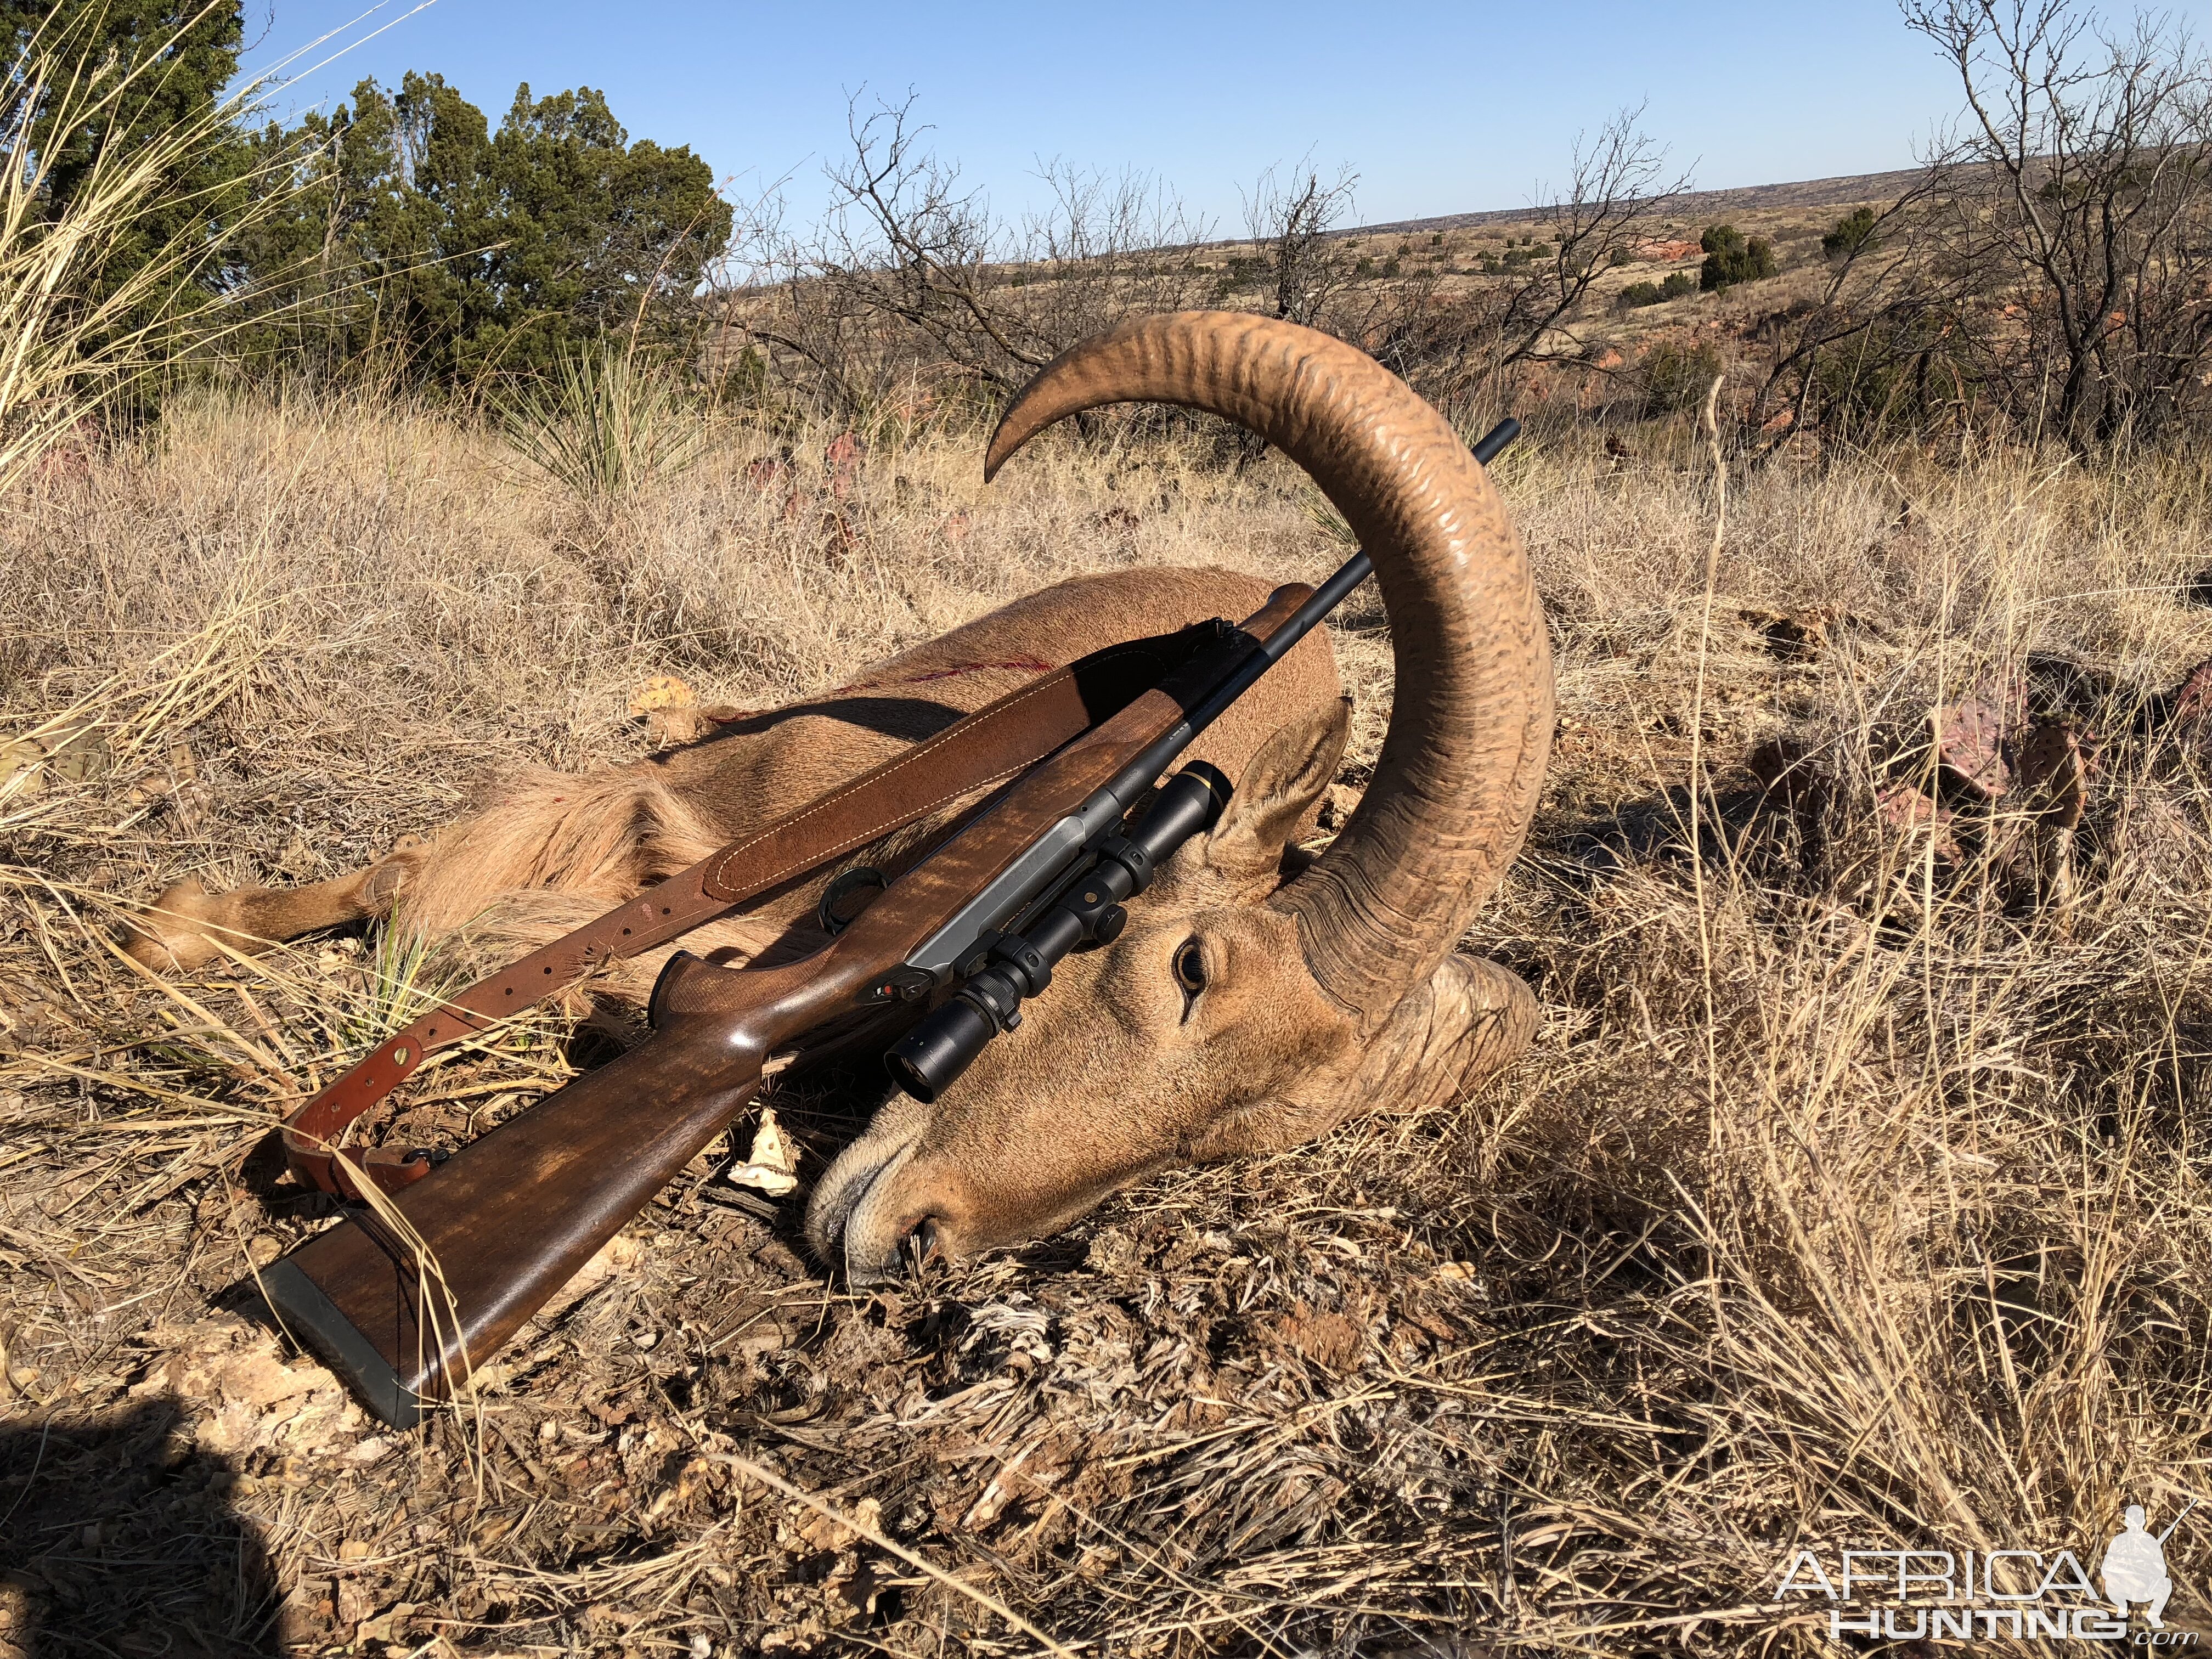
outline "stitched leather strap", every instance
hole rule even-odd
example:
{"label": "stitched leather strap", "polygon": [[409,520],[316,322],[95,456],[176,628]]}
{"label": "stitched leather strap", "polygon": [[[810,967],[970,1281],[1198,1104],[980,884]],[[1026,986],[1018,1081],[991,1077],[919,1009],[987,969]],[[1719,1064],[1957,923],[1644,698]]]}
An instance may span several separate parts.
{"label": "stitched leather strap", "polygon": [[287,1119],[283,1133],[288,1160],[301,1178],[325,1191],[356,1198],[364,1176],[389,1193],[430,1172],[427,1153],[336,1146],[346,1127],[386,1097],[434,1053],[543,1001],[605,963],[654,948],[978,791],[1010,779],[1131,702],[1191,656],[1211,635],[1212,623],[1111,647],[1046,674],[654,887],[454,996],[394,1035]]}

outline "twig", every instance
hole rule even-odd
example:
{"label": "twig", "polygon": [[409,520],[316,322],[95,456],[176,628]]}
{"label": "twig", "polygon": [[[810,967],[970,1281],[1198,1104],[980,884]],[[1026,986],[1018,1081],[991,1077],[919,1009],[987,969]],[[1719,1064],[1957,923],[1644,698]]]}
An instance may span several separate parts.
{"label": "twig", "polygon": [[715,1453],[713,1459],[734,1468],[861,1537],[996,1615],[1062,1659],[1074,1659],[1072,1651],[994,1597],[945,1571],[854,1516],[844,1513],[742,1455],[731,1453]]}

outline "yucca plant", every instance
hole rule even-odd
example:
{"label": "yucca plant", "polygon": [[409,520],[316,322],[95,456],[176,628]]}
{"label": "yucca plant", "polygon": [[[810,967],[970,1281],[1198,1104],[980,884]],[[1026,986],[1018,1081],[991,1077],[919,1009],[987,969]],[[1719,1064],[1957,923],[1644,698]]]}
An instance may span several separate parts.
{"label": "yucca plant", "polygon": [[637,489],[681,471],[698,459],[707,434],[703,417],[675,369],[628,346],[609,343],[564,358],[550,378],[524,382],[495,400],[495,412],[509,443],[524,459],[588,505],[599,508]]}

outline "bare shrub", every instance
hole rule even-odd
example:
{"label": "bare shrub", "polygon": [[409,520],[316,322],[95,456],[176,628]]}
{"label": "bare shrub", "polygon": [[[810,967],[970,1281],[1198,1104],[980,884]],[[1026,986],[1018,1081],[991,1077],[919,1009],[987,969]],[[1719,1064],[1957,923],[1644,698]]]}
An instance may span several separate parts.
{"label": "bare shrub", "polygon": [[1346,168],[1326,185],[1309,159],[1280,179],[1273,167],[1262,173],[1243,204],[1247,234],[1258,249],[1274,317],[1310,326],[1322,325],[1334,301],[1354,278],[1357,264],[1332,234],[1352,211],[1358,176]]}
{"label": "bare shrub", "polygon": [[1605,313],[1589,297],[1595,279],[1644,241],[1689,182],[1668,172],[1665,150],[1641,130],[1642,107],[1621,110],[1593,136],[1578,137],[1565,189],[1543,193],[1534,213],[1556,245],[1553,254],[1514,267],[1517,278],[1459,297],[1443,297],[1434,276],[1401,285],[1349,334],[1435,401],[1448,404],[1473,400],[1503,408],[1519,372],[1535,366],[1558,366],[1595,373],[1587,326]]}
{"label": "bare shrub", "polygon": [[955,389],[1002,398],[1069,345],[1129,315],[1186,307],[1203,291],[1193,262],[1176,251],[1207,234],[1158,181],[1134,173],[1108,176],[1055,161],[1045,169],[1052,204],[1013,227],[998,219],[980,191],[963,185],[958,168],[928,149],[911,100],[861,114],[857,100],[848,118],[851,154],[828,171],[834,199],[821,224],[805,235],[765,237],[750,283],[733,314],[742,330],[777,352],[783,365],[849,415],[878,412],[902,381],[950,380]]}
{"label": "bare shrub", "polygon": [[2169,22],[2143,16],[2122,33],[2106,33],[2075,0],[1913,0],[1906,17],[1956,69],[1968,107],[1959,129],[1934,160],[1949,210],[1942,221],[1942,259],[1981,276],[1981,301],[1961,314],[1978,384],[2022,433],[2054,433],[2076,447],[2158,439],[2206,408],[2205,368],[2212,362],[2212,326],[2204,303],[2212,289],[2212,64]]}

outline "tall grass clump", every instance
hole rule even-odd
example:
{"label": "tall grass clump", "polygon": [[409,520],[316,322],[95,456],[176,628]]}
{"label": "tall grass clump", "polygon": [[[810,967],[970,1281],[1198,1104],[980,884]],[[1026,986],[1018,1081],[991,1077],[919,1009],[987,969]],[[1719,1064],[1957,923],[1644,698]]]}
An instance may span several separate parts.
{"label": "tall grass clump", "polygon": [[[225,286],[221,268],[227,244],[284,197],[284,180],[264,169],[177,198],[174,183],[204,154],[229,143],[269,82],[260,78],[175,119],[150,125],[143,118],[170,69],[167,53],[151,50],[123,64],[99,47],[96,12],[88,9],[66,24],[43,26],[0,78],[0,132],[7,147],[0,190],[0,494],[47,450],[98,412],[119,389],[185,363],[242,322],[249,290]],[[57,193],[55,172],[66,155],[76,169],[69,191]],[[184,21],[180,38],[217,9],[210,3]],[[211,222],[216,189],[225,192],[221,231]],[[72,149],[71,139],[89,133],[89,146]]]}

